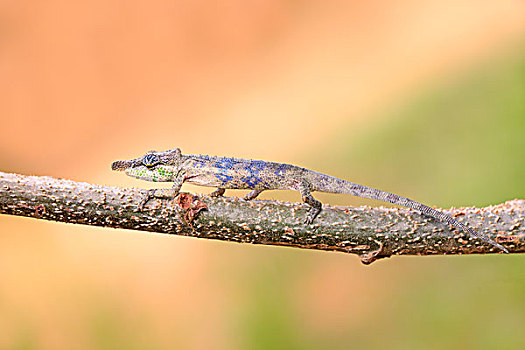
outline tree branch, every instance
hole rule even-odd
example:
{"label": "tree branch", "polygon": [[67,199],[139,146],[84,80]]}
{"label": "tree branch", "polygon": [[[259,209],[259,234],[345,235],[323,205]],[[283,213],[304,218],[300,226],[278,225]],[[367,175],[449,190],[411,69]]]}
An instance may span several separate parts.
{"label": "tree branch", "polygon": [[[277,201],[257,200],[249,202],[236,198],[217,198],[182,193],[174,200],[151,199],[142,211],[137,208],[147,190],[102,186],[47,177],[27,176],[0,172],[0,213],[71,223],[174,234],[244,243],[287,246],[358,254],[364,264],[368,264],[380,258],[396,255],[481,254],[494,252],[494,248],[479,240],[438,221],[410,209],[357,207],[335,207],[324,204],[324,209],[313,225],[305,225],[303,221],[308,209],[307,205]],[[525,200],[512,200],[500,205],[483,208],[465,208],[445,210],[450,215],[501,243],[512,253],[525,252]]]}

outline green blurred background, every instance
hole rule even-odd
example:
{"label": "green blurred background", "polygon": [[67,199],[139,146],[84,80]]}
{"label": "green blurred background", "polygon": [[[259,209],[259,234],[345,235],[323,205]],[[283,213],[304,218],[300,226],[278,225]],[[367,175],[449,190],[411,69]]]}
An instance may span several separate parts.
{"label": "green blurred background", "polygon": [[[0,141],[0,171],[61,177],[102,184],[148,188],[152,186],[110,171],[111,161],[138,156],[148,150],[180,147],[184,153],[199,153],[273,160],[296,164],[407,196],[440,207],[496,204],[525,196],[525,3],[516,1],[439,1],[299,2],[265,1],[122,2],[102,0],[83,3],[43,2],[37,3],[7,2],[0,4],[0,117],[3,132]],[[287,248],[254,246],[111,229],[76,226],[1,215],[0,222],[0,349],[311,349],[382,348],[403,349],[512,349],[525,347],[525,260],[520,256],[393,257],[364,267],[355,256]],[[346,196],[317,194],[326,203],[346,205],[385,205]],[[299,201],[297,193],[267,192],[261,197]],[[183,190],[208,194],[213,189],[185,186]],[[230,191],[226,195],[241,195],[243,191]]]}

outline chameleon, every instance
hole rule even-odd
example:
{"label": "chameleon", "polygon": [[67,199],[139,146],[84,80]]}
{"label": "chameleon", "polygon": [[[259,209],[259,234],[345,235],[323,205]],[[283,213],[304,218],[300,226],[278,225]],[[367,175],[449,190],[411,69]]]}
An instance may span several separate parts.
{"label": "chameleon", "polygon": [[251,190],[243,199],[252,200],[265,190],[294,190],[300,193],[302,201],[309,205],[310,209],[304,220],[305,224],[312,224],[322,210],[322,203],[313,197],[312,192],[319,192],[344,194],[387,202],[417,210],[425,215],[442,221],[464,231],[468,234],[476,237],[502,251],[508,253],[507,249],[493,240],[464,225],[445,213],[408,198],[398,195],[293,165],[268,161],[204,155],[182,155],[180,148],[166,151],[150,151],[140,158],[128,160],[121,160],[113,162],[111,168],[115,171],[123,171],[126,175],[143,180],[157,182],[174,182],[171,189],[149,189],[139,205],[139,209],[143,209],[145,204],[152,198],[173,198],[177,196],[184,182],[185,183],[218,188],[210,194],[216,197],[224,195],[226,189],[247,189]]}

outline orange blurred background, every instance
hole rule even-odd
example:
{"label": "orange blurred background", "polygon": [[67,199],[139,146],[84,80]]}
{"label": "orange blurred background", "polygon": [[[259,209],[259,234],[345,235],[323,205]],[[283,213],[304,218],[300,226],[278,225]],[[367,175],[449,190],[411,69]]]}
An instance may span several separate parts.
{"label": "orange blurred background", "polygon": [[[106,0],[85,2],[0,2],[0,171],[46,175],[102,184],[148,188],[152,186],[110,171],[111,161],[136,157],[147,151],[180,147],[183,152],[265,159],[296,164],[410,196],[433,205],[485,205],[522,194],[514,188],[485,197],[473,187],[455,196],[425,181],[425,172],[407,171],[403,179],[392,178],[386,169],[363,170],[377,158],[372,148],[361,149],[354,142],[403,117],[396,112],[436,86],[454,87],[465,76],[475,75],[489,66],[501,66],[524,58],[525,5],[523,1],[297,1],[159,1],[151,2]],[[486,284],[503,283],[497,279],[505,272],[503,258],[520,264],[519,257],[471,257],[393,258],[363,268],[355,256],[273,247],[261,247],[120,230],[76,226],[1,215],[0,224],[0,349],[180,348],[187,349],[278,348],[345,349],[354,346],[404,348],[407,343],[419,349],[436,341],[442,346],[464,348],[496,344],[525,345],[519,337],[525,318],[503,300],[510,296],[499,290],[483,293]],[[444,168],[450,182],[485,176],[474,167],[454,173]],[[318,196],[332,204],[372,203],[339,196]],[[263,197],[298,201],[296,193],[265,193]],[[342,150],[359,153],[363,163],[352,163]],[[489,332],[484,328],[502,324],[509,333]],[[207,193],[212,190],[186,186],[182,190]],[[450,128],[461,127],[461,115]],[[470,126],[459,133],[476,133]],[[457,313],[462,301],[470,305]],[[481,263],[485,273],[476,274]],[[422,299],[407,298],[415,293]]]}

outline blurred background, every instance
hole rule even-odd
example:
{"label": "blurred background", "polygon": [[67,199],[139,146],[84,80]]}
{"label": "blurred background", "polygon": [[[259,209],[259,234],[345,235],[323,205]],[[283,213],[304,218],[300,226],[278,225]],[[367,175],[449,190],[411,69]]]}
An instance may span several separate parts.
{"label": "blurred background", "polygon": [[[149,188],[153,186],[110,171],[111,161],[136,157],[147,151],[180,147],[183,152],[272,160],[296,164],[403,195],[440,207],[496,204],[525,196],[525,2],[517,0],[267,1],[82,1],[0,1],[0,171],[45,175],[101,184]],[[48,222],[33,219],[0,216],[0,349],[347,349],[352,347],[401,349],[444,348],[525,348],[525,260],[523,256],[392,257],[364,267],[356,256],[278,247],[264,247]],[[317,194],[323,202],[340,205],[382,204],[343,196]],[[265,192],[262,197],[299,201],[297,192]],[[182,190],[207,194],[213,189],[185,186]],[[226,195],[242,195],[242,191],[229,191]]]}

